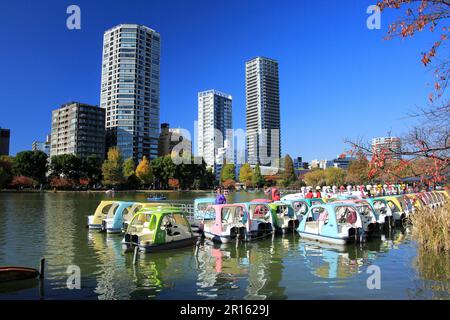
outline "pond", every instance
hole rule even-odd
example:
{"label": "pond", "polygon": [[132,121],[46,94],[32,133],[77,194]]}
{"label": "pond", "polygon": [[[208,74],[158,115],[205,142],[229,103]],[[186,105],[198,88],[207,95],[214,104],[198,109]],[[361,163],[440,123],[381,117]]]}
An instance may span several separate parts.
{"label": "pond", "polygon": [[[0,285],[0,299],[252,299],[449,299],[450,262],[448,255],[437,256],[418,251],[408,229],[398,229],[379,240],[355,245],[335,246],[302,240],[296,233],[277,236],[237,246],[233,244],[220,246],[202,243],[196,256],[192,247],[167,252],[141,255],[134,266],[132,253],[123,253],[120,236],[90,231],[86,228],[87,216],[93,213],[100,200],[106,199],[105,193],[91,193],[59,192],[55,193],[0,193],[0,266],[11,265],[38,267],[40,258],[45,256],[47,265],[45,281],[32,280]],[[199,197],[214,196],[210,193],[186,192],[165,193],[169,200],[190,201]],[[69,289],[66,283],[74,266],[81,271],[81,289]],[[264,194],[240,192],[229,195],[231,203],[264,197]],[[145,201],[147,195],[143,193],[122,193],[116,192],[115,200]],[[369,289],[374,270],[380,274],[380,288]]]}

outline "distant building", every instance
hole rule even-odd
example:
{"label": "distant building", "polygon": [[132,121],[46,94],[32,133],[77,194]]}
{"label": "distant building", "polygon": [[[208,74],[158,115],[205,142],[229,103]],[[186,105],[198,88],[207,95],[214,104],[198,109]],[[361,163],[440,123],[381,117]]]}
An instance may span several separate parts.
{"label": "distant building", "polygon": [[[271,166],[276,165],[281,156],[280,109],[279,84],[279,73],[278,62],[272,59],[261,57],[257,57],[246,62],[246,123],[247,137],[246,142],[247,158],[247,162],[251,164],[259,163],[263,165]],[[272,133],[277,135],[272,137]],[[263,154],[259,153],[263,150]]]}
{"label": "distant building", "polygon": [[175,128],[170,128],[168,123],[161,123],[161,130],[158,145],[158,156],[160,157],[170,155],[174,147],[180,143],[180,142],[184,141],[183,148],[185,150],[189,150],[189,153],[192,154],[192,142],[184,137],[181,129]]}
{"label": "distant building", "polygon": [[372,151],[379,154],[383,149],[385,153],[386,158],[387,157],[393,159],[401,159],[401,139],[397,137],[378,137],[372,139]]}
{"label": "distant building", "polygon": [[209,90],[198,93],[198,126],[197,149],[197,155],[203,158],[208,167],[212,168],[214,173],[219,174],[222,166],[222,157],[228,153],[223,148],[229,149],[228,152],[232,152],[231,143],[227,144],[227,130],[232,129],[232,96],[228,94],[214,90]]}
{"label": "distant building", "polygon": [[5,129],[0,127],[0,155],[9,155],[10,137],[10,129]]}
{"label": "distant building", "polygon": [[44,152],[49,156],[50,156],[51,142],[51,135],[47,135],[46,140],[47,141],[42,142],[38,141],[34,141],[32,144],[32,151],[40,151]]}
{"label": "distant building", "polygon": [[90,105],[77,102],[71,102],[61,106],[60,108],[52,111],[52,124],[51,143],[50,156],[66,154],[74,154],[82,158],[95,154],[101,158],[105,157],[105,109]]}
{"label": "distant building", "polygon": [[332,162],[334,166],[342,169],[348,169],[350,162],[351,162],[357,159],[353,157],[349,157],[342,155],[340,156],[339,156],[335,159]]}

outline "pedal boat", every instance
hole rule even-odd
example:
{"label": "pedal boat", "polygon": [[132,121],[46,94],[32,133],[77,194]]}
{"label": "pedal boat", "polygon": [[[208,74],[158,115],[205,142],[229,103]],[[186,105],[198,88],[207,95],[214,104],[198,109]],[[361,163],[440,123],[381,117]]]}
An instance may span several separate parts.
{"label": "pedal boat", "polygon": [[118,205],[116,201],[101,201],[97,207],[94,214],[89,216],[88,217],[88,225],[89,229],[95,229],[100,230],[102,229],[103,221],[107,216],[108,215],[108,211],[113,207],[119,206]]}
{"label": "pedal boat", "polygon": [[301,237],[306,239],[335,244],[344,245],[348,243],[361,241],[364,236],[364,231],[361,219],[354,204],[338,203],[326,203],[328,204],[315,205],[311,207],[297,229],[297,231]]}
{"label": "pedal boat", "polygon": [[299,220],[297,218],[293,208],[291,205],[283,201],[284,202],[274,202],[269,205],[271,212],[273,224],[275,231],[278,232],[285,233],[290,231],[294,231],[298,228],[299,224]]}
{"label": "pedal boat", "polygon": [[123,248],[127,251],[137,246],[141,252],[146,252],[148,253],[185,247],[193,245],[197,242],[198,238],[193,232],[186,217],[186,213],[181,208],[165,207],[159,207],[151,209],[142,209],[135,214],[129,225],[122,241]]}

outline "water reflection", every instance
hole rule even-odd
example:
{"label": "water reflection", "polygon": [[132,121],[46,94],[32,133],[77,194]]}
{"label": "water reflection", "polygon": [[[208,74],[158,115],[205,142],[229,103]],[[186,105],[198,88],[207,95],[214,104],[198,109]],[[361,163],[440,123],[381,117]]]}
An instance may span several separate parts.
{"label": "water reflection", "polygon": [[[449,298],[450,260],[448,255],[435,255],[418,251],[410,238],[410,229],[396,230],[385,235],[382,240],[373,240],[361,245],[338,247],[301,240],[295,232],[237,246],[232,244],[219,246],[206,243],[202,244],[196,257],[192,248],[139,256],[136,266],[132,263],[133,253],[122,253],[121,236],[87,231],[85,218],[94,211],[104,194],[44,193],[40,194],[0,194],[0,265],[22,265],[36,267],[42,255],[47,259],[46,298],[123,299],[260,299],[363,298],[396,299]],[[40,298],[34,282],[0,288],[0,298]],[[366,287],[367,267],[373,263],[382,267],[382,290],[369,292]],[[82,279],[82,290],[68,290],[66,285],[67,277],[66,269],[70,265],[80,266]],[[185,193],[168,194],[169,199],[189,200],[209,194]],[[231,194],[230,201],[243,201],[264,195],[248,193]],[[117,194],[119,200],[143,200],[145,194]]]}

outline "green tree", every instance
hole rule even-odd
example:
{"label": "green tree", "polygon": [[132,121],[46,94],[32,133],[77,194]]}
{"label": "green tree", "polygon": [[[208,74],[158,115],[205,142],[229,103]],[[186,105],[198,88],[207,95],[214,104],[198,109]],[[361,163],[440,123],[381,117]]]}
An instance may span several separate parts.
{"label": "green tree", "polygon": [[325,176],[326,184],[330,186],[334,185],[338,186],[344,184],[346,176],[346,172],[343,169],[335,167],[330,167],[325,170]]}
{"label": "green tree", "polygon": [[146,156],[145,155],[138,165],[136,169],[136,175],[141,181],[144,185],[149,185],[153,183],[154,176],[149,162]]}
{"label": "green tree", "polygon": [[251,164],[246,163],[241,166],[239,174],[239,181],[247,186],[251,186],[252,184],[253,171],[250,165]]}
{"label": "green tree", "polygon": [[13,177],[13,169],[14,161],[12,157],[6,156],[0,156],[0,188],[3,188],[7,186],[11,181]]}
{"label": "green tree", "polygon": [[65,178],[73,179],[76,180],[80,178],[81,175],[82,161],[79,157],[73,154],[65,154],[61,155],[53,156],[51,158],[50,165],[51,175],[55,177],[59,177],[63,174]]}
{"label": "green tree", "polygon": [[39,151],[24,151],[17,153],[17,154],[14,160],[14,171],[15,175],[19,175],[29,177],[39,182],[39,183],[43,183],[46,181],[47,163],[47,156],[45,152]]}
{"label": "green tree", "polygon": [[156,186],[161,189],[166,189],[169,187],[168,183],[170,179],[175,177],[175,171],[176,167],[172,160],[170,155],[165,156],[156,158],[152,161],[151,165],[155,180]]}
{"label": "green tree", "polygon": [[295,174],[294,166],[292,158],[288,155],[286,155],[284,159],[284,168],[283,179],[286,186],[297,180],[297,178]]}
{"label": "green tree", "polygon": [[263,187],[265,182],[264,177],[262,176],[260,167],[259,163],[257,163],[254,169],[254,173],[252,179],[253,185],[258,188]]}
{"label": "green tree", "polygon": [[102,159],[97,155],[93,154],[85,158],[82,162],[82,170],[84,171],[84,175],[88,178],[91,184],[96,184],[102,181]]}
{"label": "green tree", "polygon": [[109,186],[120,186],[125,182],[125,178],[123,172],[123,161],[119,149],[115,147],[111,147],[108,152],[107,159],[103,163],[102,168],[103,180],[103,184]]}
{"label": "green tree", "polygon": [[236,177],[235,172],[235,165],[233,164],[225,164],[222,169],[221,174],[221,181],[222,183],[226,181],[227,180],[231,180],[235,181]]}
{"label": "green tree", "polygon": [[123,167],[124,174],[127,178],[135,173],[136,166],[134,161],[132,157],[130,157],[124,162]]}

